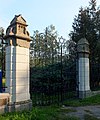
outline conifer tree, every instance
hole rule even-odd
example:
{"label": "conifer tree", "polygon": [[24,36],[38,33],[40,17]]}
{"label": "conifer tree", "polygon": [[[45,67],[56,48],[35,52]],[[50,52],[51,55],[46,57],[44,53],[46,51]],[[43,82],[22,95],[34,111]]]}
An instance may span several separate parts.
{"label": "conifer tree", "polygon": [[[90,0],[89,5],[89,6],[84,8],[82,7],[81,7],[77,16],[75,16],[74,21],[72,26],[73,30],[71,31],[69,35],[70,37],[69,44],[68,46],[69,52],[72,56],[74,55],[76,51],[75,46],[76,44],[80,39],[85,37],[89,42],[90,46],[90,61],[96,63],[96,62],[100,62],[100,57],[99,53],[100,47],[100,26],[99,28],[100,24],[100,9],[98,8],[97,8],[96,4],[96,0]],[[74,47],[73,45],[74,42]],[[72,47],[74,48],[71,48]]]}

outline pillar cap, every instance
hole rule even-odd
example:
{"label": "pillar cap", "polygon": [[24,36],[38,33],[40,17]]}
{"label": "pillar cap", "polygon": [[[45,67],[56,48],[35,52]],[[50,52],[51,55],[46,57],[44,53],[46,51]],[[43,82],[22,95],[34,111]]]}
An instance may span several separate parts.
{"label": "pillar cap", "polygon": [[81,38],[78,42],[77,46],[78,45],[82,45],[85,44],[89,45],[89,43],[86,38]]}
{"label": "pillar cap", "polygon": [[11,21],[9,26],[8,27],[6,31],[5,39],[8,44],[8,46],[12,46],[10,45],[24,47],[29,48],[30,47],[30,43],[31,39],[29,32],[27,30],[27,25],[26,20],[21,16],[23,15],[15,15],[15,16],[12,21]]}
{"label": "pillar cap", "polygon": [[89,42],[85,39],[87,38],[82,38],[78,41],[77,46],[77,52],[80,53],[88,53],[89,54],[90,53],[89,46]]}

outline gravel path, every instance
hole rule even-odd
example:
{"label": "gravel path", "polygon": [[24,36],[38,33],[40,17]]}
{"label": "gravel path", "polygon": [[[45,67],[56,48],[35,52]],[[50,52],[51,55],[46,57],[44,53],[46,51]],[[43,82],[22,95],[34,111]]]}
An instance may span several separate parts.
{"label": "gravel path", "polygon": [[94,116],[99,119],[100,119],[100,105],[97,105],[93,106],[89,106],[75,107],[69,107],[63,106],[63,109],[72,109],[76,111],[74,112],[65,113],[67,114],[65,115],[75,116],[79,118],[81,119],[79,120],[84,120],[84,115],[87,114],[93,116]]}

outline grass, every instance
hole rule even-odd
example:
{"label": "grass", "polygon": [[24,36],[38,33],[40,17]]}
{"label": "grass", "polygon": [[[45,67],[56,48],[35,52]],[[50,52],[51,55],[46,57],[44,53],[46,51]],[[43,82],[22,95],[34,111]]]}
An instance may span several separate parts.
{"label": "grass", "polygon": [[86,114],[84,116],[84,120],[100,120],[100,119],[99,119],[92,115]]}
{"label": "grass", "polygon": [[97,95],[83,99],[78,99],[66,100],[64,103],[64,105],[69,106],[77,106],[75,107],[80,106],[93,105],[100,105],[100,94]]}
{"label": "grass", "polygon": [[[0,120],[79,120],[79,118],[77,117],[71,116],[67,116],[66,114],[71,112],[75,112],[77,111],[71,108],[64,108],[60,106],[62,105],[52,105],[50,106],[42,106],[32,107],[34,108],[30,111],[26,111],[18,112],[7,113],[0,115]],[[100,106],[100,95],[95,95],[97,96],[93,96],[89,98],[86,98],[82,100],[75,99],[73,100],[67,100],[65,103],[65,105],[70,106],[80,106],[91,105],[95,105],[99,104]],[[97,118],[91,115],[86,114],[85,117],[84,115],[85,120],[98,120]],[[88,112],[86,113],[90,113],[90,111],[84,110]]]}
{"label": "grass", "polygon": [[94,114],[89,110],[83,110],[86,112],[90,114]]}
{"label": "grass", "polygon": [[76,112],[76,110],[71,108],[62,108],[58,110],[60,111],[59,112],[65,113]]}
{"label": "grass", "polygon": [[34,108],[30,111],[26,111],[18,112],[8,113],[0,115],[0,120],[80,120],[76,117],[70,116],[66,116],[65,112],[66,114],[66,112],[70,112],[74,111],[70,109],[68,110],[69,109],[65,110],[61,109],[61,107],[59,106],[46,106],[44,107],[32,107]]}

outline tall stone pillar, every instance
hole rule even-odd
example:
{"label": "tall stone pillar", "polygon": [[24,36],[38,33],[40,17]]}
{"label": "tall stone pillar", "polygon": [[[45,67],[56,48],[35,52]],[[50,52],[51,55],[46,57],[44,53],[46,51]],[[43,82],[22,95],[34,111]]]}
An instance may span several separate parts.
{"label": "tall stone pillar", "polygon": [[[13,107],[17,108],[16,107],[18,108],[18,105],[21,106],[21,104],[25,103],[27,108],[28,108],[27,105],[29,106],[30,102],[31,104],[30,100],[29,85],[30,87],[29,78],[30,78],[29,73],[29,51],[30,43],[31,37],[30,39],[29,33],[26,29],[27,25],[25,20],[24,19],[21,15],[17,15],[19,16],[15,16],[13,20],[11,21],[9,26],[6,31],[6,35],[5,37],[6,41],[8,44],[6,48],[6,85],[7,87],[6,92],[10,94],[10,98],[9,103],[16,105]],[[20,107],[19,108],[20,110]]]}
{"label": "tall stone pillar", "polygon": [[77,45],[78,59],[78,86],[79,98],[84,98],[90,95],[90,77],[89,68],[90,70],[89,63],[89,45],[88,41],[84,38],[83,38],[79,40]]}

